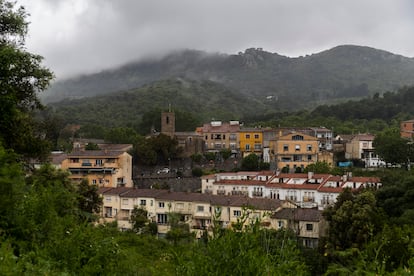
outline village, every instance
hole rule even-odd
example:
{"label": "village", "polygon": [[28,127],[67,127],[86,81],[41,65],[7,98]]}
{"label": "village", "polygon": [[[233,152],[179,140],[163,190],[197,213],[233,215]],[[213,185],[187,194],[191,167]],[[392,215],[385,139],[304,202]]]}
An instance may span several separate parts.
{"label": "village", "polygon": [[[128,152],[133,146],[128,144],[98,144],[100,150],[85,150],[88,140],[75,140],[73,152],[67,153],[53,153],[51,161],[54,165],[70,172],[70,178],[78,182],[87,179],[89,184],[99,187],[98,191],[102,198],[103,204],[99,215],[101,224],[116,221],[120,230],[132,229],[131,215],[135,207],[142,208],[147,212],[148,220],[157,224],[157,234],[163,237],[170,229],[168,214],[178,214],[180,222],[188,225],[198,239],[206,232],[211,234],[214,219],[224,228],[230,228],[247,213],[246,224],[259,220],[262,227],[273,229],[288,228],[294,231],[303,246],[314,248],[318,247],[318,240],[326,234],[327,224],[322,214],[325,208],[334,204],[341,193],[346,189],[356,191],[366,188],[378,190],[382,184],[378,177],[354,176],[345,169],[357,160],[365,169],[374,170],[385,166],[385,162],[379,159],[372,144],[375,136],[370,134],[340,135],[334,136],[333,131],[324,127],[290,128],[271,129],[267,128],[246,128],[237,121],[224,122],[214,121],[203,125],[193,132],[176,132],[174,112],[162,112],[161,131],[150,135],[166,135],[178,139],[178,143],[183,149],[182,154],[178,160],[169,160],[168,166],[156,166],[149,172],[139,168],[134,168],[132,157]],[[215,173],[197,177],[191,176],[191,162],[184,162],[192,155],[207,152],[219,153],[223,149],[230,150],[231,154],[226,160],[220,159],[210,160],[202,167],[214,169]],[[257,155],[264,163],[269,163],[268,170],[241,171],[239,167],[242,159],[251,154]],[[315,173],[311,171],[304,172],[306,167],[317,162],[327,164],[331,167],[343,166],[344,174],[338,175]],[[401,135],[411,135],[413,125],[411,121],[401,122]],[[333,157],[340,151],[348,162],[339,162]]]}

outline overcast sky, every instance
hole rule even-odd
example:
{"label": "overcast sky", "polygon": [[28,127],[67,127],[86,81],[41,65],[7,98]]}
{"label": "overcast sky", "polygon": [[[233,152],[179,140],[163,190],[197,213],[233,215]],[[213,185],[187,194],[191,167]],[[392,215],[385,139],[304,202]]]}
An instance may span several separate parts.
{"label": "overcast sky", "polygon": [[30,52],[42,55],[45,59],[43,63],[52,70],[59,79],[79,74],[94,72],[113,67],[132,61],[164,54],[172,50],[185,48],[232,54],[237,53],[251,47],[260,47],[267,51],[293,57],[320,52],[342,44],[364,45],[414,58],[414,0],[348,0],[344,1],[324,0],[200,0],[17,0],[30,14],[29,34],[25,44]]}

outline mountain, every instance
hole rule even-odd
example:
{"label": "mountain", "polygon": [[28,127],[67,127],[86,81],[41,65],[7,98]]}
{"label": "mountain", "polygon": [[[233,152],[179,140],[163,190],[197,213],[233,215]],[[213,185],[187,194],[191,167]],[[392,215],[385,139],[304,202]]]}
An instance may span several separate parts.
{"label": "mountain", "polygon": [[238,95],[259,101],[264,104],[270,99],[279,102],[272,107],[284,110],[311,108],[324,103],[328,103],[351,98],[359,98],[396,89],[403,86],[414,84],[414,59],[393,54],[385,51],[363,46],[343,45],[315,54],[302,57],[292,58],[264,51],[260,48],[251,48],[235,55],[231,55],[190,50],[177,51],[159,59],[131,63],[122,67],[93,74],[57,82],[43,95],[43,101],[47,103],[67,99],[89,97],[133,89],[161,80],[170,79],[180,79],[190,81],[207,81],[214,82],[234,91]]}
{"label": "mountain", "polygon": [[50,103],[49,107],[67,124],[95,125],[107,128],[122,127],[131,127],[147,135],[152,125],[159,129],[160,121],[160,111],[172,108],[176,115],[176,131],[182,131],[193,130],[205,122],[213,119],[218,120],[234,120],[269,109],[265,104],[239,94],[235,91],[213,81],[188,81],[180,79],[158,81],[135,89],[98,96],[79,99],[68,99],[55,103]]}

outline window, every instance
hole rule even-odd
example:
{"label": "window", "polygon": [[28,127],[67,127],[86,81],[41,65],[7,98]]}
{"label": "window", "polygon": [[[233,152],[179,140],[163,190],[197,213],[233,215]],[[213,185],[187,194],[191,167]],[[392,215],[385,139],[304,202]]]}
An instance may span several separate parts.
{"label": "window", "polygon": [[306,226],[306,231],[313,231],[313,224],[307,223]]}
{"label": "window", "polygon": [[288,151],[289,149],[288,145],[286,144],[284,144],[283,147],[283,151]]}
{"label": "window", "polygon": [[233,216],[236,217],[240,217],[241,215],[241,211],[239,210],[234,210],[233,212]]}
{"label": "window", "polygon": [[165,207],[165,203],[163,202],[159,202],[158,207],[160,208],[164,208]]}
{"label": "window", "polygon": [[123,200],[122,198],[122,204],[124,205],[128,205],[128,199],[124,198]]}
{"label": "window", "polygon": [[312,159],[312,155],[308,155],[307,158],[308,161],[311,161]]}
{"label": "window", "polygon": [[99,166],[103,164],[103,160],[101,159],[96,159],[95,161],[95,165],[98,165]]}
{"label": "window", "polygon": [[257,139],[259,139],[259,134],[254,134],[254,138]]}
{"label": "window", "polygon": [[184,203],[176,203],[175,208],[176,206],[176,210],[184,210]]}
{"label": "window", "polygon": [[197,205],[197,212],[204,212],[204,206],[199,205],[198,207]]}
{"label": "window", "polygon": [[245,137],[246,139],[250,139],[250,134],[246,134]]}
{"label": "window", "polygon": [[141,206],[145,206],[146,204],[146,200],[140,200],[140,204]]}
{"label": "window", "polygon": [[79,163],[79,158],[71,158],[70,161],[72,163]]}
{"label": "window", "polygon": [[302,155],[294,155],[293,157],[293,161],[297,161],[298,162],[302,161]]}
{"label": "window", "polygon": [[299,141],[305,140],[304,139],[304,137],[300,135],[294,135],[293,137],[292,135],[292,140]]}
{"label": "window", "polygon": [[93,179],[92,182],[93,185],[96,185],[97,184],[97,180],[95,179]]}
{"label": "window", "polygon": [[300,151],[300,146],[301,145],[297,144],[295,146],[295,151]]}
{"label": "window", "polygon": [[106,202],[111,202],[111,197],[109,196],[107,197],[105,197]]}
{"label": "window", "polygon": [[92,166],[92,164],[91,164],[89,159],[85,159],[83,160],[82,161],[82,166]]}
{"label": "window", "polygon": [[261,144],[255,144],[254,147],[255,150],[261,150]]}
{"label": "window", "polygon": [[237,140],[237,138],[236,134],[230,134],[229,137],[230,140]]}
{"label": "window", "polygon": [[167,224],[168,221],[167,214],[157,214],[157,223],[160,224]]}
{"label": "window", "polygon": [[105,217],[112,217],[112,207],[105,207]]}
{"label": "window", "polygon": [[312,146],[313,145],[309,144],[307,146],[307,151],[312,151]]}
{"label": "window", "polygon": [[250,144],[246,144],[245,146],[245,150],[248,151],[250,151]]}
{"label": "window", "polygon": [[284,221],[280,220],[278,222],[278,227],[280,228],[284,227]]}
{"label": "window", "polygon": [[225,134],[223,134],[223,140],[227,139],[226,138]]}

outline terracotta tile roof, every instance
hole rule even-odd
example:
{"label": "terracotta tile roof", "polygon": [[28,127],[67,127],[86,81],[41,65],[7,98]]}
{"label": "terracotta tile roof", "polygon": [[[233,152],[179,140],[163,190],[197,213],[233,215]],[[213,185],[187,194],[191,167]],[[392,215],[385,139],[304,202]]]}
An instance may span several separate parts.
{"label": "terracotta tile roof", "polygon": [[52,153],[49,157],[51,163],[55,165],[59,165],[63,163],[62,162],[66,159],[67,159],[67,154],[65,153]]}
{"label": "terracotta tile roof", "polygon": [[357,139],[355,140],[362,141],[373,141],[375,137],[374,135],[367,133],[363,134],[358,134],[353,137],[352,140]]}
{"label": "terracotta tile roof", "polygon": [[134,188],[126,187],[121,187],[111,188],[107,187],[109,188],[100,188],[98,189],[98,193],[105,195],[120,195],[124,193],[129,191],[129,190]]}
{"label": "terracotta tile roof", "polygon": [[223,122],[222,124],[218,126],[214,126],[209,123],[204,124],[202,129],[202,133],[235,133],[239,131],[240,130],[240,126],[239,124],[231,125],[227,122]]}
{"label": "terracotta tile roof", "polygon": [[68,158],[81,157],[117,157],[123,154],[126,151],[117,151],[107,150],[109,151],[101,150],[87,150],[83,151],[74,151],[68,154]]}
{"label": "terracotta tile roof", "polygon": [[226,196],[196,193],[176,192],[171,192],[167,190],[145,189],[140,189],[124,187],[120,187],[118,188],[100,188],[98,191],[99,194],[108,195],[118,195],[121,197],[137,198],[138,197],[151,197],[157,200],[183,201],[192,202],[202,202],[209,203],[214,206],[223,206],[236,207],[251,206],[259,210],[275,210],[281,207],[282,201],[277,199],[257,198],[253,198],[237,196]]}
{"label": "terracotta tile roof", "polygon": [[215,184],[220,185],[263,185],[267,182],[259,180],[235,180],[221,179],[223,180],[216,181]]}
{"label": "terracotta tile roof", "polygon": [[272,215],[272,218],[281,219],[285,219],[297,221],[306,221],[319,222],[322,218],[322,211],[318,210],[319,209],[303,208],[293,208],[291,209],[283,209],[277,212]]}

